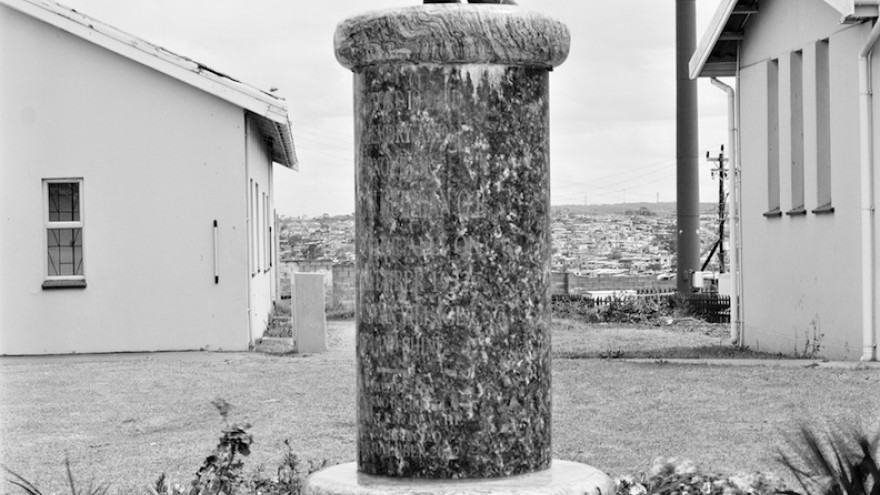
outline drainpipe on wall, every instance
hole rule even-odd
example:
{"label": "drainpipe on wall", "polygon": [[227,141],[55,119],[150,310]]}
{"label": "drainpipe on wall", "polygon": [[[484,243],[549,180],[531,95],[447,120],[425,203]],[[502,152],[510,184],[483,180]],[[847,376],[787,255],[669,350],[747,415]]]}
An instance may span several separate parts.
{"label": "drainpipe on wall", "polygon": [[726,92],[728,97],[728,143],[729,153],[728,190],[731,201],[730,215],[731,223],[729,231],[732,255],[730,261],[730,274],[732,294],[731,303],[731,325],[730,332],[731,344],[735,345],[742,342],[741,327],[741,321],[739,309],[740,303],[740,291],[738,273],[740,266],[737,233],[737,228],[739,221],[737,214],[738,209],[737,200],[737,187],[736,176],[738,169],[736,112],[736,94],[733,88],[714,77],[709,80],[715,86]]}
{"label": "drainpipe on wall", "polygon": [[875,23],[864,46],[860,51],[859,60],[860,122],[860,170],[861,192],[861,241],[862,275],[862,314],[863,348],[862,361],[876,361],[878,356],[875,328],[874,294],[875,288],[874,231],[873,227],[874,211],[873,161],[874,157],[873,136],[873,122],[871,80],[871,57],[874,46],[880,37],[880,23]]}

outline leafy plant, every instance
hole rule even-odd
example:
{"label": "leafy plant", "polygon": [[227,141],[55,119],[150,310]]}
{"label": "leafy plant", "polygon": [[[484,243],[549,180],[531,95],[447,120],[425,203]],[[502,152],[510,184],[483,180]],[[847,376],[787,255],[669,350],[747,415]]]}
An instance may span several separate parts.
{"label": "leafy plant", "polygon": [[[90,482],[88,488],[84,491],[77,489],[68,458],[65,458],[64,462],[66,470],[67,478],[70,489],[71,495],[106,495],[109,489],[110,483],[101,484],[97,486]],[[1,467],[15,479],[6,478],[8,482],[20,488],[29,495],[43,495],[43,493],[32,483],[20,475],[14,472],[5,466]]]}
{"label": "leafy plant", "polygon": [[[872,435],[851,430],[846,432],[830,431],[823,435],[807,427],[802,427],[796,437],[788,439],[791,447],[795,452],[793,456],[779,450],[779,461],[791,471],[807,495],[880,495],[880,465],[877,460],[880,455],[880,433]],[[797,492],[788,491],[780,493],[797,494]]]}
{"label": "leafy plant", "polygon": [[284,443],[287,449],[277,470],[277,477],[269,478],[262,474],[262,469],[258,469],[251,477],[247,484],[248,492],[264,495],[298,495],[302,493],[306,477],[311,474],[323,468],[328,464],[326,460],[320,463],[310,461],[307,467],[303,470],[301,460],[293,451],[288,439],[284,439]]}
{"label": "leafy plant", "polygon": [[662,318],[673,316],[674,303],[670,296],[664,295],[644,295],[636,297],[613,297],[596,299],[564,296],[553,298],[553,311],[554,317],[563,317],[572,318],[591,323],[625,323],[630,324],[637,323],[641,324],[650,323],[658,324]]}
{"label": "leafy plant", "polygon": [[598,313],[601,321],[611,323],[646,323],[658,321],[660,317],[672,314],[668,297],[613,297],[605,305],[600,305]]}
{"label": "leafy plant", "polygon": [[[283,441],[287,449],[274,477],[267,477],[260,469],[246,475],[243,458],[250,454],[253,438],[248,429],[252,426],[247,423],[229,423],[231,405],[221,398],[211,401],[221,416],[223,423],[222,434],[214,451],[206,457],[189,485],[172,484],[164,472],[148,488],[150,495],[229,495],[246,494],[269,495],[301,495],[306,477],[327,465],[326,459],[320,463],[310,461],[306,467],[293,450],[288,440]],[[86,490],[79,490],[75,483],[69,461],[65,459],[70,495],[108,495],[109,483],[96,486],[90,484]],[[1,467],[11,476],[7,481],[23,490],[28,495],[44,495],[33,483],[6,467]]]}
{"label": "leafy plant", "polygon": [[294,452],[288,440],[284,440],[286,451],[274,477],[268,477],[263,471],[262,466],[252,473],[245,473],[243,458],[249,455],[253,441],[252,435],[248,431],[250,424],[229,424],[228,419],[231,407],[225,400],[219,398],[212,402],[220,414],[225,425],[216,448],[204,461],[189,486],[169,485],[164,472],[150,488],[151,495],[224,495],[247,494],[272,495],[300,495],[304,486],[305,477],[326,466],[326,460],[321,463],[309,462],[308,467],[302,468],[302,462]]}
{"label": "leafy plant", "polygon": [[739,474],[731,476],[723,476],[701,473],[693,461],[659,457],[655,460],[649,473],[642,474],[640,478],[625,476],[616,479],[616,495],[766,495],[780,493],[785,489],[784,483],[776,476],[763,473]]}
{"label": "leafy plant", "polygon": [[[825,334],[820,332],[817,318],[815,318],[810,322],[811,330],[805,330],[804,335],[805,341],[803,351],[801,356],[805,358],[817,358],[821,357],[821,352],[823,345]],[[796,347],[794,353],[796,357],[799,354]]]}
{"label": "leafy plant", "polygon": [[248,423],[240,424],[235,423],[229,424],[228,418],[231,407],[224,399],[218,398],[211,402],[219,412],[224,423],[224,427],[217,446],[214,451],[205,459],[196,474],[187,491],[178,486],[171,487],[167,484],[164,472],[150,490],[156,495],[206,495],[224,494],[229,495],[238,492],[240,486],[243,482],[243,457],[250,455],[250,448],[253,441],[252,435],[246,431],[252,426]]}

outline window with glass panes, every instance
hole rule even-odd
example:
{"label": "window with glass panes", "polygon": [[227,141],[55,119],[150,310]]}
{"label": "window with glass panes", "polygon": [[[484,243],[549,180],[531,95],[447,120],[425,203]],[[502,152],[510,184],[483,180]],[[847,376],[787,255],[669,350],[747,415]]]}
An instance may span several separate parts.
{"label": "window with glass panes", "polygon": [[84,280],[83,241],[82,180],[75,180],[48,180],[44,182],[44,193],[46,212],[46,280]]}

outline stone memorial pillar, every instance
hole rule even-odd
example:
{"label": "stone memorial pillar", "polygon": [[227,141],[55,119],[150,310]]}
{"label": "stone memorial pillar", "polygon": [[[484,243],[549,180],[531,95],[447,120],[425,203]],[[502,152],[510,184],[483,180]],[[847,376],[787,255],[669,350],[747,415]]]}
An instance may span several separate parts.
{"label": "stone memorial pillar", "polygon": [[478,5],[427,1],[425,5],[367,13],[341,22],[334,41],[338,61],[354,72],[356,181],[358,460],[313,474],[308,483],[309,494],[443,492],[497,492],[611,493],[613,486],[607,476],[586,465],[551,460],[550,327],[550,211],[548,98],[548,72],[567,58],[570,37],[565,25],[549,17],[499,2]]}

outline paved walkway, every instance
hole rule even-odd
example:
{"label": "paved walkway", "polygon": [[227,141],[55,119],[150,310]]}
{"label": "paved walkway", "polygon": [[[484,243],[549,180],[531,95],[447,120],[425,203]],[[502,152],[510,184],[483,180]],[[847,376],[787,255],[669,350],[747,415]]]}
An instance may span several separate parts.
{"label": "paved walkway", "polygon": [[852,370],[865,369],[880,370],[880,362],[838,361],[831,361],[804,359],[627,359],[623,358],[618,361],[642,364],[656,364],[661,363],[666,364],[740,367],[756,366],[792,368],[813,368],[846,369]]}
{"label": "paved walkway", "polygon": [[[60,361],[73,362],[160,360],[177,360],[193,362],[228,361],[245,360],[250,354],[246,352],[214,352],[190,351],[188,352],[166,352],[54,355],[50,356],[12,356],[0,357],[0,364],[27,363],[47,363]],[[851,370],[867,369],[880,371],[880,362],[836,361],[801,359],[657,359],[648,358],[641,359],[620,358],[608,361],[641,364],[668,364],[702,366],[737,367],[747,367],[752,366],[790,368],[821,368]],[[354,322],[348,321],[328,321],[328,338],[329,352],[310,356],[326,360],[354,360],[355,327]]]}
{"label": "paved walkway", "polygon": [[169,352],[141,352],[119,353],[81,354],[71,354],[36,356],[0,356],[0,364],[45,363],[49,363],[62,361],[68,362],[137,361],[178,361],[201,362],[242,360],[247,358],[248,352],[187,351],[171,351]]}

